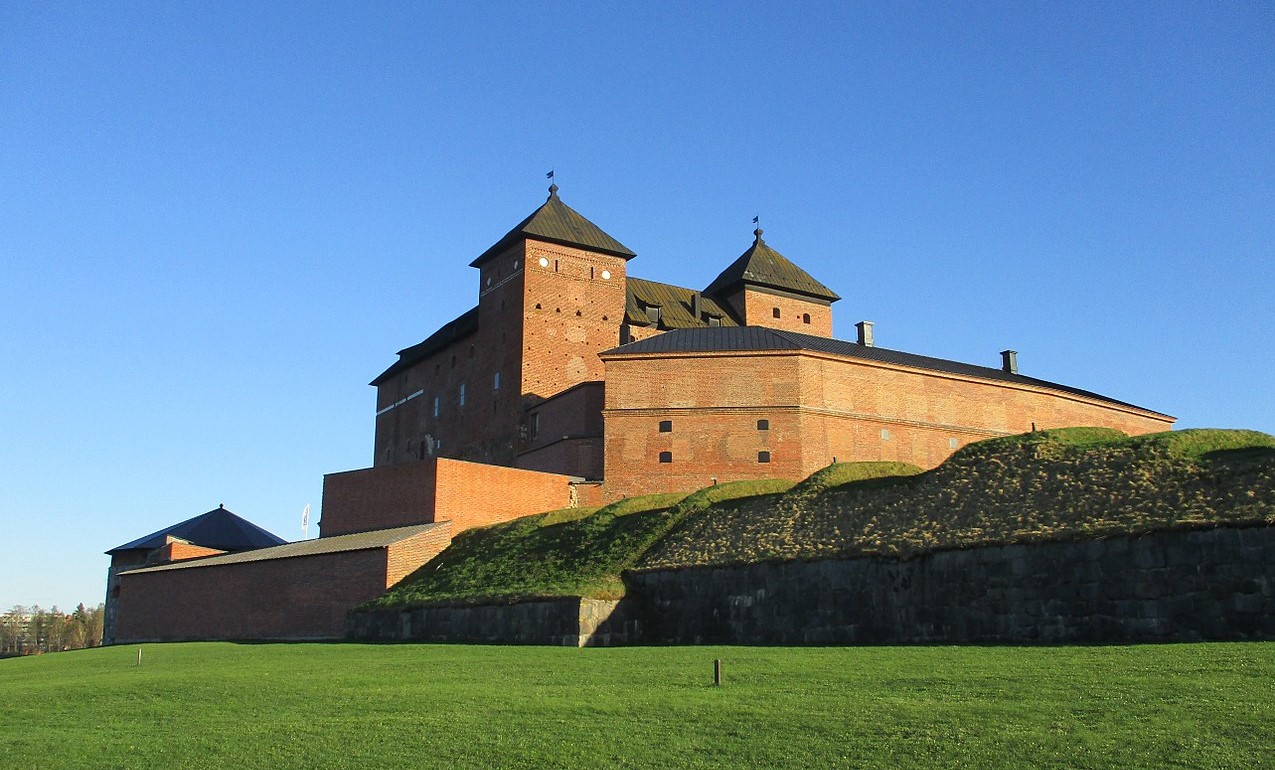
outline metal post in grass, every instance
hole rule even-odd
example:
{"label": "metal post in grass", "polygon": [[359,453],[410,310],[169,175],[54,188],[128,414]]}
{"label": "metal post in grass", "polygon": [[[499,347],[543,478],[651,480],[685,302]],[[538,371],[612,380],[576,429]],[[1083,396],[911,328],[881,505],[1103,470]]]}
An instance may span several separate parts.
{"label": "metal post in grass", "polygon": [[721,687],[722,662],[721,659],[714,659],[714,687]]}

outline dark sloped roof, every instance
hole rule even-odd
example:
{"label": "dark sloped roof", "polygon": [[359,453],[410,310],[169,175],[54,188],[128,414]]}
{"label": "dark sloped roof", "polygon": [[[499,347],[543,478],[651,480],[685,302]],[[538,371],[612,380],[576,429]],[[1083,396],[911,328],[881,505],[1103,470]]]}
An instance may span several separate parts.
{"label": "dark sloped roof", "polygon": [[1156,414],[1160,413],[1085,390],[1008,372],[998,368],[985,367],[829,338],[754,326],[675,330],[603,352],[602,356],[641,354],[789,350],[805,350],[998,381],[1029,385],[1091,398]]}
{"label": "dark sloped roof", "polygon": [[433,528],[445,525],[439,522],[405,527],[307,540],[246,552],[190,560],[134,570],[122,574],[206,567],[334,553],[382,548]]}
{"label": "dark sloped roof", "polygon": [[557,184],[549,188],[550,194],[546,202],[471,263],[471,267],[478,267],[500,253],[517,240],[530,236],[548,241],[610,254],[628,259],[636,255],[597,226],[561,201],[557,194]]}
{"label": "dark sloped roof", "polygon": [[704,290],[705,294],[723,296],[741,285],[752,285],[795,293],[830,302],[837,301],[840,297],[799,267],[767,245],[762,238],[763,232],[760,228],[754,231],[755,241],[738,259],[729,266]]}
{"label": "dark sloped roof", "polygon": [[[692,297],[696,291],[668,284],[628,277],[626,281],[626,322],[645,326],[649,321],[645,309],[647,305],[657,305],[661,308],[660,327],[669,329],[707,327],[708,323],[704,317],[696,318],[692,312]],[[725,306],[710,298],[701,295],[701,313],[721,318],[722,325],[734,326],[738,325]]]}
{"label": "dark sloped roof", "polygon": [[420,343],[398,351],[399,359],[369,384],[375,386],[417,362],[426,358],[444,348],[478,331],[479,308],[475,307],[439,328],[435,333]]}
{"label": "dark sloped roof", "polygon": [[107,551],[108,555],[131,550],[151,550],[164,546],[170,536],[201,546],[229,551],[244,551],[278,545],[286,541],[225,509],[220,507]]}

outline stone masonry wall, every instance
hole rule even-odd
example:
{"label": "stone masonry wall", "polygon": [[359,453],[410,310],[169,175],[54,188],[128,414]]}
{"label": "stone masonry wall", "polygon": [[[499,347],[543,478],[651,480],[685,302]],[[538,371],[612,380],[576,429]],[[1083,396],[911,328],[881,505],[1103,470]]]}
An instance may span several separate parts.
{"label": "stone masonry wall", "polygon": [[560,600],[464,607],[439,607],[351,614],[346,634],[355,639],[584,645],[625,644],[720,644],[1111,643],[1275,639],[1275,527],[1186,531],[1064,543],[1044,543],[941,552],[906,561],[877,558],[792,562],[625,573],[630,593],[620,603],[566,598]]}
{"label": "stone masonry wall", "polygon": [[449,607],[430,607],[401,611],[352,612],[347,622],[347,636],[360,640],[524,644],[568,646],[606,646],[635,643],[638,629],[619,602],[566,596],[560,599],[501,604]]}
{"label": "stone masonry wall", "polygon": [[645,640],[650,643],[798,644],[927,643],[1103,643],[1275,639],[1275,526],[1243,529],[1225,528],[1064,543],[1048,543],[940,552],[903,562],[877,558],[781,563],[644,572],[629,575],[632,595],[638,597]]}

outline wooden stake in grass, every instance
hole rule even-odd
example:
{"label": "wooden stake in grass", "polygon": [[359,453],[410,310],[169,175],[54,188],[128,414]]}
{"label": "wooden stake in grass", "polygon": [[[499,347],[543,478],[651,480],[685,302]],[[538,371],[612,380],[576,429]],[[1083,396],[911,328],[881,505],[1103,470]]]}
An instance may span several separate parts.
{"label": "wooden stake in grass", "polygon": [[722,668],[720,659],[714,659],[714,687],[721,687],[721,670]]}
{"label": "wooden stake in grass", "polygon": [[141,667],[142,663],[142,648],[139,648],[138,650],[136,667],[137,666]]}

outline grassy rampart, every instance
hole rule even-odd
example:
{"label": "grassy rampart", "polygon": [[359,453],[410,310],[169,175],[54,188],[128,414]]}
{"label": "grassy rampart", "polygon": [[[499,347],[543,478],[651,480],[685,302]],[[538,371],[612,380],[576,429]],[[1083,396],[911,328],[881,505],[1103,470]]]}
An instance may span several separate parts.
{"label": "grassy rampart", "polygon": [[450,548],[366,608],[385,608],[444,603],[473,603],[567,596],[618,598],[625,591],[620,575],[626,569],[663,568],[776,560],[848,557],[871,554],[905,558],[937,549],[1120,535],[1188,527],[1275,524],[1275,436],[1250,431],[1188,430],[1133,437],[1106,429],[1076,428],[1031,433],[971,444],[928,473],[902,463],[842,463],[823,469],[802,482],[739,482],[709,487],[692,494],[656,495],[627,499],[599,509],[566,509],[462,533]]}

